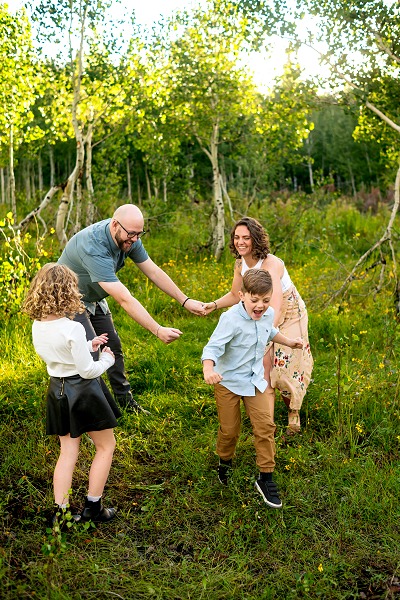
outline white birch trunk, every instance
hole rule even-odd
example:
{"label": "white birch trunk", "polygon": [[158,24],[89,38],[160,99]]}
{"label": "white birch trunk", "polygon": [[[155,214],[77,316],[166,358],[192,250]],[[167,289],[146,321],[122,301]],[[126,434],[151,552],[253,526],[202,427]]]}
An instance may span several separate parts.
{"label": "white birch trunk", "polygon": [[167,203],[167,181],[165,177],[163,179],[163,199],[164,203]]}
{"label": "white birch trunk", "polygon": [[71,56],[73,99],[71,110],[72,112],[72,121],[76,142],[76,159],[75,166],[69,177],[61,199],[56,218],[56,234],[62,249],[65,246],[68,240],[66,232],[66,218],[69,213],[70,204],[72,203],[75,186],[78,179],[78,190],[77,213],[81,210],[81,182],[83,171],[85,152],[83,133],[79,124],[77,114],[80,101],[81,82],[83,70],[83,48],[85,33],[85,22],[88,6],[86,5],[83,12],[80,25],[80,44],[75,63],[72,59],[72,52]]}
{"label": "white birch trunk", "polygon": [[355,198],[357,194],[356,189],[355,180],[352,168],[350,162],[350,160],[348,160],[348,166],[351,184],[352,188],[353,196]]}
{"label": "white birch trunk", "polygon": [[31,186],[30,169],[30,165],[29,163],[26,159],[23,164],[24,170],[23,176],[25,185],[25,196],[28,203],[31,199]]}
{"label": "white birch trunk", "polygon": [[13,142],[14,144],[13,135],[13,126],[11,123],[10,128],[10,135],[9,140],[10,138],[9,157],[9,184],[11,205],[11,209],[13,216],[15,223],[17,219],[16,192],[15,187],[14,161],[14,153]]}
{"label": "white birch trunk", "polygon": [[224,236],[225,222],[224,208],[221,185],[221,180],[218,159],[218,145],[219,127],[218,123],[214,123],[211,140],[211,152],[213,175],[213,187],[214,205],[216,216],[216,221],[213,233],[214,247],[214,253],[217,260],[219,260],[222,254],[225,244]]}
{"label": "white birch trunk", "polygon": [[31,188],[31,197],[35,198],[36,193],[35,176],[35,171],[34,164],[31,164],[30,167],[29,172],[30,170]]}
{"label": "white birch trunk", "polygon": [[307,161],[309,177],[310,186],[312,193],[314,190],[314,186],[313,173],[312,164],[310,160]]}
{"label": "white birch trunk", "polygon": [[43,170],[41,154],[39,152],[38,161],[38,183],[39,191],[42,192],[43,190]]}
{"label": "white birch trunk", "polygon": [[138,202],[138,206],[141,207],[142,205],[141,187],[140,184],[139,174],[137,172],[137,190]]}
{"label": "white birch trunk", "polygon": [[127,157],[126,160],[126,167],[127,181],[128,199],[131,204],[132,201],[132,194],[131,175],[130,164],[129,157]]}
{"label": "white birch trunk", "polygon": [[53,188],[55,184],[55,169],[54,152],[54,148],[52,145],[49,147],[49,151],[50,171],[50,188]]}
{"label": "white birch trunk", "polygon": [[86,140],[86,184],[88,195],[86,226],[91,225],[94,221],[94,189],[92,175],[92,147],[93,127],[93,123],[90,123],[88,129]]}
{"label": "white birch trunk", "polygon": [[4,204],[5,204],[6,200],[6,195],[5,180],[5,176],[4,169],[2,166],[0,169],[0,173],[1,191],[1,203]]}
{"label": "white birch trunk", "polygon": [[209,158],[212,166],[213,176],[213,198],[214,208],[211,220],[212,236],[212,242],[214,254],[217,260],[219,260],[225,246],[224,232],[225,228],[225,217],[220,174],[218,158],[219,123],[214,122],[210,142],[210,150],[205,147],[197,134],[195,134],[201,148]]}
{"label": "white birch trunk", "polygon": [[147,193],[149,202],[151,202],[152,198],[151,189],[150,179],[148,174],[147,165],[145,165],[145,176],[147,188]]}

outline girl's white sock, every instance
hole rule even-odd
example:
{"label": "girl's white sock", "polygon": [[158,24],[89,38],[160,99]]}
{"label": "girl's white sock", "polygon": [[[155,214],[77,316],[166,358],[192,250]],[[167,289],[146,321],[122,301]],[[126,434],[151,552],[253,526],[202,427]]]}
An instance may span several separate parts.
{"label": "girl's white sock", "polygon": [[99,501],[101,497],[102,496],[90,496],[88,495],[87,497],[88,501],[95,502]]}

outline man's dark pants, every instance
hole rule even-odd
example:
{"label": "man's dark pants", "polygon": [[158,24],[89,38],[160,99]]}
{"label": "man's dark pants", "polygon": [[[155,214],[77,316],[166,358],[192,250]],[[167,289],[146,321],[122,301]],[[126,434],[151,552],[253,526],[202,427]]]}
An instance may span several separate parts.
{"label": "man's dark pants", "polygon": [[[115,364],[106,371],[115,397],[125,397],[130,394],[130,385],[126,377],[121,342],[113,323],[112,316],[110,310],[105,315],[100,307],[97,303],[94,316],[88,311],[75,315],[74,320],[81,323],[85,328],[87,339],[91,340],[95,337],[104,333],[108,334],[108,342],[105,344],[111,349],[115,356]],[[99,352],[92,353],[94,361],[99,360]],[[103,389],[107,387],[102,379],[102,385]]]}

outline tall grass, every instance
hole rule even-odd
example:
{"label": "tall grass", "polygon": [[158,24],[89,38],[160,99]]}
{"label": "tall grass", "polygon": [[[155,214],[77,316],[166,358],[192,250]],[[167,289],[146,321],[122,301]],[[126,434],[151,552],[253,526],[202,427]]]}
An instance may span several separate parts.
{"label": "tall grass", "polygon": [[[215,440],[217,420],[212,391],[202,380],[201,351],[218,319],[215,313],[204,319],[192,316],[148,283],[132,265],[120,272],[123,280],[160,323],[179,327],[184,333],[181,339],[168,347],[135,324],[111,301],[114,319],[123,341],[129,378],[141,404],[151,411],[151,416],[124,415],[116,431],[117,448],[105,496],[106,504],[118,507],[118,519],[109,524],[86,528],[78,524],[59,537],[45,528],[45,514],[52,505],[52,474],[58,451],[57,441],[44,435],[44,394],[47,383],[46,369],[32,350],[29,321],[18,314],[1,325],[0,416],[1,491],[0,572],[2,596],[8,600],[24,598],[78,599],[93,598],[216,599],[391,598],[399,591],[400,538],[399,529],[400,462],[399,335],[388,284],[382,293],[373,299],[374,271],[356,281],[348,295],[324,309],[324,301],[357,255],[385,222],[385,211],[375,217],[361,215],[343,204],[329,207],[329,223],[317,206],[304,213],[294,202],[251,213],[272,225],[273,239],[309,309],[311,342],[315,361],[314,375],[302,409],[303,434],[288,444],[284,437],[286,418],[283,402],[276,398],[277,454],[276,476],[284,505],[279,512],[267,508],[254,490],[255,460],[251,430],[245,414],[230,487],[222,489],[216,478]],[[209,300],[228,290],[234,262],[228,253],[217,264],[205,248],[206,224],[199,211],[171,221],[167,227],[153,227],[146,243],[151,255],[191,297]],[[78,470],[74,479],[72,505],[82,506],[93,447],[84,435]]]}

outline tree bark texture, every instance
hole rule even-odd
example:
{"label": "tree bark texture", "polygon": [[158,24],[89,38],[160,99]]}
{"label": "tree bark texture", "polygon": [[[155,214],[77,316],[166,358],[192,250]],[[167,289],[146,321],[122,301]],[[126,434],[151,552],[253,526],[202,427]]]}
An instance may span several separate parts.
{"label": "tree bark texture", "polygon": [[5,171],[3,167],[1,167],[0,170],[1,193],[1,203],[4,204],[5,204],[6,200],[6,196],[5,179]]}
{"label": "tree bark texture", "polygon": [[130,161],[128,156],[126,159],[126,167],[127,183],[127,187],[128,199],[131,204],[132,201],[132,191],[131,178]]}
{"label": "tree bark texture", "polygon": [[93,125],[94,124],[90,123],[88,129],[86,137],[86,184],[88,195],[86,226],[91,225],[94,221],[94,214],[95,210],[94,201],[94,189],[92,175],[92,145],[93,129]]}
{"label": "tree bark texture", "polygon": [[218,158],[219,128],[219,123],[214,121],[210,141],[210,149],[205,147],[197,134],[196,137],[202,150],[208,157],[212,165],[213,177],[213,200],[214,206],[212,224],[212,242],[214,255],[218,261],[221,257],[225,244],[224,234],[225,226],[225,217],[220,174]]}
{"label": "tree bark texture", "polygon": [[10,128],[10,135],[9,140],[10,138],[9,157],[9,184],[10,190],[11,208],[14,220],[16,223],[17,217],[16,194],[15,184],[14,163],[14,147],[13,130],[13,126],[11,123]]}

